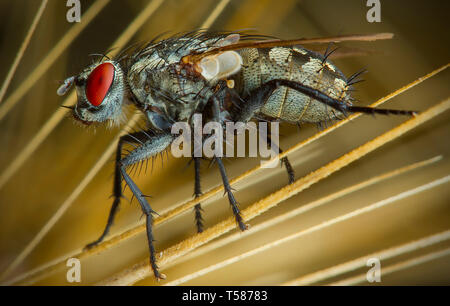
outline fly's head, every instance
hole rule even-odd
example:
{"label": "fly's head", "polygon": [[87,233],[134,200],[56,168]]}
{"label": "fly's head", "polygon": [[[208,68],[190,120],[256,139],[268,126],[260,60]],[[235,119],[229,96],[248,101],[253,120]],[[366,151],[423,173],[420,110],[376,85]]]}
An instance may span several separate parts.
{"label": "fly's head", "polygon": [[110,60],[106,60],[92,64],[85,69],[79,74],[66,79],[57,91],[58,95],[64,95],[69,89],[74,82],[77,94],[77,102],[73,109],[73,115],[75,119],[85,124],[108,122],[117,124],[121,123],[123,116],[122,104],[125,96],[126,88],[124,78],[124,74],[118,62]]}

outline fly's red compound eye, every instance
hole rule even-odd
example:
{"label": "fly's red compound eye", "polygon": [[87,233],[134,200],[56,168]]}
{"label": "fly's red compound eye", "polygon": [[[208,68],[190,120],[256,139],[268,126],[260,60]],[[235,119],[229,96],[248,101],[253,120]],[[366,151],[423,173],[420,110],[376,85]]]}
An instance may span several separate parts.
{"label": "fly's red compound eye", "polygon": [[86,88],[86,96],[90,104],[94,106],[99,106],[103,101],[106,95],[112,84],[114,77],[115,69],[113,64],[109,63],[103,63],[96,67],[91,73],[88,78]]}

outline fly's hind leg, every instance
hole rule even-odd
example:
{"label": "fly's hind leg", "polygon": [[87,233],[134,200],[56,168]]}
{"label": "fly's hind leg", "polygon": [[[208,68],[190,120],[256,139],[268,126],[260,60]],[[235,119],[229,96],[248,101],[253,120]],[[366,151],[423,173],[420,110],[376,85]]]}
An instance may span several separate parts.
{"label": "fly's hind leg", "polygon": [[277,88],[281,86],[289,87],[318,101],[333,108],[334,109],[344,114],[349,113],[364,113],[371,114],[394,115],[405,115],[412,116],[417,114],[417,111],[372,108],[373,107],[358,106],[350,105],[339,100],[331,97],[318,90],[303,84],[302,83],[289,80],[279,79],[274,79],[266,83],[261,87],[261,91],[272,92]]}
{"label": "fly's hind leg", "polygon": [[[295,179],[295,173],[293,168],[287,156],[286,156],[281,159],[282,164],[284,165],[288,176],[288,180],[289,184],[290,184],[294,183]],[[280,148],[279,152],[281,153],[283,152]]]}
{"label": "fly's hind leg", "polygon": [[[295,173],[293,168],[287,156],[284,156],[286,157],[281,158],[281,163],[284,165],[288,176],[289,184],[292,184],[295,180]],[[272,144],[271,138],[269,134],[267,134],[266,140],[267,144],[273,145],[277,145],[276,144]],[[272,150],[274,150],[280,154],[284,151],[279,147],[277,148],[273,148],[271,147]]]}
{"label": "fly's hind leg", "polygon": [[[235,117],[234,120],[238,122],[247,122],[251,120],[260,110],[266,101],[277,87],[272,85],[267,86],[263,85],[263,86],[251,92],[248,98],[241,105],[240,110]],[[287,157],[284,157],[280,160],[285,167],[288,175],[289,185],[295,181],[295,174],[292,165]],[[271,144],[270,134],[267,134],[267,138],[266,140],[268,144]],[[282,153],[281,148],[271,148],[280,153]]]}
{"label": "fly's hind leg", "polygon": [[[277,88],[283,86],[296,90],[312,98],[337,110],[344,114],[349,113],[357,113],[380,114],[387,115],[391,114],[396,115],[414,115],[418,112],[412,111],[385,109],[380,109],[368,107],[353,106],[331,97],[318,90],[291,80],[279,79],[273,79],[250,92],[249,96],[240,104],[239,111],[236,112],[233,119],[238,122],[248,122],[257,114],[258,114],[268,99]],[[289,183],[293,183],[295,178],[293,169],[287,157],[283,157],[281,161],[285,165],[289,178]],[[269,134],[266,142],[270,143]],[[280,148],[279,150],[280,154],[282,152]]]}
{"label": "fly's hind leg", "polygon": [[140,143],[142,139],[146,139],[146,134],[143,132],[136,132],[120,137],[117,147],[116,151],[115,162],[114,183],[113,188],[113,196],[114,198],[107,221],[107,223],[101,236],[96,240],[86,245],[86,249],[92,248],[102,242],[107,235],[113,223],[118,210],[120,205],[121,198],[123,198],[122,189],[120,167],[120,161],[122,157],[122,148],[124,143]]}
{"label": "fly's hind leg", "polygon": [[331,107],[336,110],[344,114],[349,113],[365,113],[369,114],[396,115],[407,115],[412,116],[418,113],[415,111],[404,110],[382,109],[350,105],[339,100],[331,97],[316,89],[295,81],[282,79],[274,79],[267,82],[258,88],[253,90],[242,106],[240,111],[235,117],[236,121],[246,122],[252,119],[255,114],[257,114],[270,96],[277,88],[282,86],[291,88],[320,102]]}

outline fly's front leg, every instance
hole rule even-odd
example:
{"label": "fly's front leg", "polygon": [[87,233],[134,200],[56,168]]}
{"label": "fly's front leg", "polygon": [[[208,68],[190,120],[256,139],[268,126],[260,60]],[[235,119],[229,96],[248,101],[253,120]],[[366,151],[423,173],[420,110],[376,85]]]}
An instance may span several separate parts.
{"label": "fly's front leg", "polygon": [[[201,158],[199,157],[194,157],[195,177],[194,195],[196,199],[197,198],[202,195],[201,189],[200,172],[200,168]],[[194,208],[195,216],[195,220],[197,228],[197,232],[199,233],[203,232],[204,226],[203,222],[202,213],[201,203],[197,203]]]}
{"label": "fly's front leg", "polygon": [[88,249],[93,247],[97,245],[102,242],[109,232],[110,228],[112,225],[117,212],[120,205],[121,198],[123,197],[122,190],[121,181],[122,181],[119,162],[120,163],[121,158],[123,143],[138,143],[147,136],[142,132],[137,132],[135,133],[131,133],[127,135],[120,137],[116,150],[114,179],[113,192],[114,201],[111,207],[106,226],[103,232],[99,238],[95,241],[89,244],[84,248]]}
{"label": "fly's front leg", "polygon": [[157,264],[156,263],[156,255],[152,230],[153,222],[153,213],[155,213],[150,206],[146,198],[134,182],[126,172],[127,167],[152,157],[159,153],[163,152],[171,143],[174,137],[170,134],[159,134],[161,135],[148,136],[147,140],[141,143],[137,148],[133,150],[119,161],[120,172],[133,194],[137,199],[146,218],[146,222],[147,236],[150,254],[150,264],[155,276],[159,280],[165,277],[159,273]]}

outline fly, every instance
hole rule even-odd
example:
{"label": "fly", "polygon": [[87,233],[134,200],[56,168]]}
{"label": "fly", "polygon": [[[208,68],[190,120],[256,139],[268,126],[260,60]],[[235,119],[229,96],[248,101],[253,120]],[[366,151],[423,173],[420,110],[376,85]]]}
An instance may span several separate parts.
{"label": "fly", "polygon": [[[413,111],[381,109],[352,105],[351,86],[357,82],[358,73],[348,79],[328,58],[331,52],[321,55],[299,46],[296,40],[272,40],[264,36],[233,32],[193,31],[151,43],[114,59],[103,57],[97,62],[88,66],[78,75],[67,78],[56,93],[63,95],[75,84],[78,100],[72,111],[74,118],[86,124],[106,122],[120,124],[125,120],[123,106],[131,103],[144,114],[147,120],[146,129],[122,136],[117,145],[113,191],[114,199],[105,229],[99,239],[86,246],[90,248],[100,243],[108,233],[118,209],[122,196],[122,180],[127,184],[138,201],[145,216],[151,267],[157,280],[165,277],[159,271],[156,261],[152,230],[154,212],[143,194],[127,173],[127,168],[150,158],[166,150],[175,139],[171,132],[172,125],[176,122],[185,122],[192,125],[193,114],[201,114],[204,123],[214,121],[224,125],[226,121],[247,123],[252,120],[276,120],[295,124],[306,123],[320,124],[332,120],[339,120],[351,113],[414,115]],[[247,228],[231,189],[221,156],[214,156],[238,227],[243,231]],[[200,157],[194,157],[195,179],[194,194],[197,198],[202,194],[200,184]],[[203,231],[201,203],[195,206],[195,220],[198,233]],[[294,182],[294,172],[288,158],[284,157],[282,161],[287,171],[290,183]],[[122,147],[127,142],[136,147],[122,157]]]}

